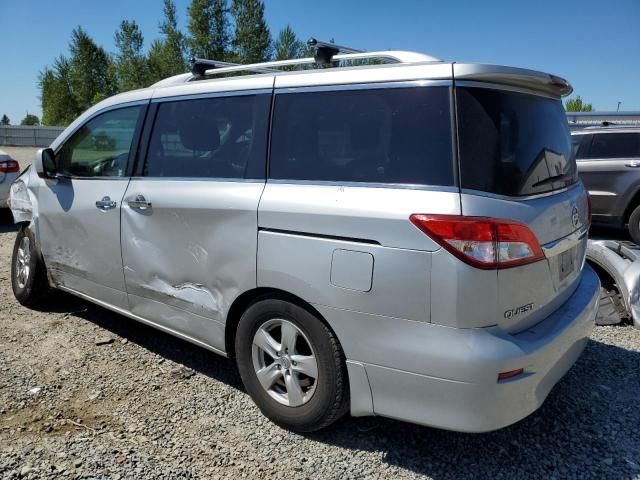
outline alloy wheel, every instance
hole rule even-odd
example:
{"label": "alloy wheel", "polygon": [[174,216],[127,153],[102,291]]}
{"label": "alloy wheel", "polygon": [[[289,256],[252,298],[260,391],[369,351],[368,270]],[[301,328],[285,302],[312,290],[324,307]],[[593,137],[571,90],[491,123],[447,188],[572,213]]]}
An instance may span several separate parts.
{"label": "alloy wheel", "polygon": [[318,369],[316,357],[311,344],[303,332],[292,322],[282,319],[272,319],[261,325],[254,335],[252,347],[252,357],[254,369],[259,382],[268,394],[279,403],[291,407],[297,407],[305,404],[311,399],[316,389],[318,378]]}
{"label": "alloy wheel", "polygon": [[30,238],[24,235],[19,245],[16,258],[16,280],[19,288],[23,289],[26,287],[30,273]]}

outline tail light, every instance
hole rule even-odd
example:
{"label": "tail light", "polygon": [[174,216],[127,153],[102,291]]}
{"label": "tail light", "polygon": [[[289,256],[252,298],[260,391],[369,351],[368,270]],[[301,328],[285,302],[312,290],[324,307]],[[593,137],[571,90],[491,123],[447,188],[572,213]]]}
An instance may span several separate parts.
{"label": "tail light", "polygon": [[0,162],[0,173],[15,173],[20,171],[19,164],[14,160],[3,160],[1,161]]}
{"label": "tail light", "polygon": [[412,214],[409,219],[412,223],[444,248],[466,263],[475,267],[483,269],[499,269],[519,266],[539,261],[545,258],[538,241],[533,232],[524,224],[512,220],[483,217],[471,217],[450,215]]}

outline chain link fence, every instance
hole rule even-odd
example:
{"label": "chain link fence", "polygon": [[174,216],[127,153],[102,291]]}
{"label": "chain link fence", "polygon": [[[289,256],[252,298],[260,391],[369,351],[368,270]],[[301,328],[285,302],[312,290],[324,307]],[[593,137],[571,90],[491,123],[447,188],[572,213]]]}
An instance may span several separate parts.
{"label": "chain link fence", "polygon": [[52,142],[64,129],[64,127],[32,126],[0,126],[0,145],[15,146],[48,147]]}

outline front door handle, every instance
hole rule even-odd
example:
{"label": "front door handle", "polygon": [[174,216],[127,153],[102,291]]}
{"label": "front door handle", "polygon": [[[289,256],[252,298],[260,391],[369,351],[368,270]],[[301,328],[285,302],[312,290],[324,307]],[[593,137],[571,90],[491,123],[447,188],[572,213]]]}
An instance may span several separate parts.
{"label": "front door handle", "polygon": [[110,210],[116,208],[117,204],[116,202],[111,200],[109,196],[104,196],[101,201],[96,201],[96,207],[102,211],[105,211]]}
{"label": "front door handle", "polygon": [[128,201],[128,203],[129,207],[137,209],[143,211],[148,209],[152,207],[152,203],[147,201],[143,195],[137,195],[135,199],[136,200],[132,200]]}
{"label": "front door handle", "polygon": [[624,165],[627,167],[632,168],[636,168],[640,167],[640,162],[636,161],[632,161]]}

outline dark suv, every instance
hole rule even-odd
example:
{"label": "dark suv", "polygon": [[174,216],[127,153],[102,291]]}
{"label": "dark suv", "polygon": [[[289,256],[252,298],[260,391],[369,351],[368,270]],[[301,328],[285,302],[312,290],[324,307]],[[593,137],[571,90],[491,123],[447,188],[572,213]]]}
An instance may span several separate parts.
{"label": "dark suv", "polygon": [[590,128],[572,132],[572,137],[576,155],[579,174],[591,197],[593,220],[595,224],[623,227],[627,225],[632,239],[640,245],[640,126],[628,127],[611,126]]}

